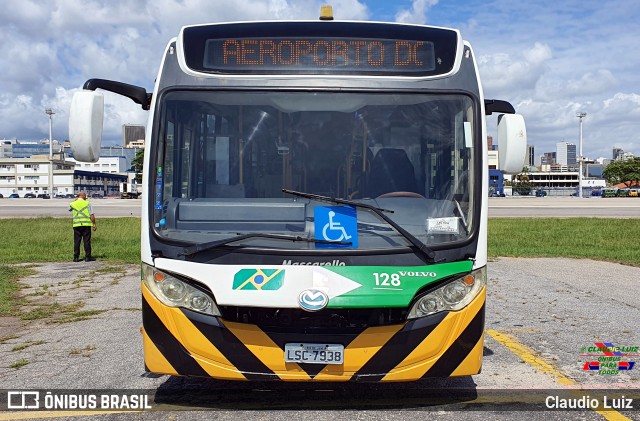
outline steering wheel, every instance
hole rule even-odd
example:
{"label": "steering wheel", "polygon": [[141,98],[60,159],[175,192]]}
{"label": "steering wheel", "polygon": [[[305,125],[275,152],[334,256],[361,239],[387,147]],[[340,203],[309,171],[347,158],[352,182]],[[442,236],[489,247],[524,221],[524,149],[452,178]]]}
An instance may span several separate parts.
{"label": "steering wheel", "polygon": [[378,196],[377,198],[381,198],[400,197],[409,197],[426,199],[424,196],[418,193],[407,191],[397,191],[395,192],[389,192]]}

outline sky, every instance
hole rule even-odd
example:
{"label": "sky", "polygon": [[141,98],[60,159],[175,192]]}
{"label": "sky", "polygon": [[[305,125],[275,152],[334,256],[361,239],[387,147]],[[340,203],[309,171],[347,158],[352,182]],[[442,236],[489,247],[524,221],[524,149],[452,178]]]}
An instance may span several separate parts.
{"label": "sky", "polygon": [[[539,0],[529,1],[495,0],[93,0],[21,0],[6,2],[0,10],[1,49],[0,64],[0,139],[39,140],[49,137],[49,119],[45,108],[53,109],[53,138],[63,140],[68,138],[68,112],[72,95],[90,78],[105,78],[141,86],[151,92],[165,46],[184,25],[214,22],[283,19],[317,19],[321,4],[332,4],[336,20],[366,20],[425,24],[457,28],[474,49],[486,97],[510,101],[526,121],[529,144],[534,145],[536,156],[555,151],[555,143],[563,141],[579,144],[579,111],[587,114],[583,121],[583,155],[593,159],[600,157],[611,158],[613,146],[640,155],[640,53],[637,48],[640,37],[640,7],[636,0]],[[148,114],[130,100],[105,92],[106,109],[103,140],[106,145],[121,144],[122,124],[146,124]],[[489,133],[495,133],[495,119],[488,119]]]}

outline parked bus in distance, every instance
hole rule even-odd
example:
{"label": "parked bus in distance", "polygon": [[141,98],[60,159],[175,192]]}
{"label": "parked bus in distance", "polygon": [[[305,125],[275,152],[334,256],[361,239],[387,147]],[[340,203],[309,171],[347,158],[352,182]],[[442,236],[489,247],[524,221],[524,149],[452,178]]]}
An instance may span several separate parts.
{"label": "parked bus in distance", "polygon": [[604,189],[602,189],[602,191],[601,195],[603,198],[610,197],[616,197],[617,193],[616,189],[606,188]]}
{"label": "parked bus in distance", "polygon": [[488,182],[486,115],[499,114],[497,131],[502,171],[516,173],[523,168],[527,140],[524,121],[507,101],[484,99],[474,52],[457,30],[420,25],[323,20],[222,23],[183,27],[166,47],[153,92],[120,82],[91,78],[73,98],[70,115],[70,139],[76,160],[97,161],[100,148],[104,98],[97,88],[125,95],[149,111],[145,145],[141,223],[143,345],[146,369],[155,373],[241,380],[330,381],[407,381],[428,377],[467,376],[481,372],[486,293]]}

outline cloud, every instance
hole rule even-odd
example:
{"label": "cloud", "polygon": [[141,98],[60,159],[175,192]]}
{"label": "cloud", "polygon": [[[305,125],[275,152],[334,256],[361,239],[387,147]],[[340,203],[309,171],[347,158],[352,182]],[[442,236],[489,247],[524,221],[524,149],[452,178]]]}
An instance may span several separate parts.
{"label": "cloud", "polygon": [[[324,0],[245,0],[239,3],[225,0],[148,0],[131,2],[126,0],[54,0],[46,2],[24,0],[7,3],[0,11],[0,25],[3,29],[3,56],[11,58],[8,65],[3,66],[3,76],[0,80],[0,116],[1,126],[0,137],[32,140],[48,137],[48,119],[44,112],[45,107],[54,109],[54,137],[64,139],[67,135],[67,113],[72,93],[91,78],[110,79],[141,86],[151,92],[165,47],[170,39],[177,36],[181,27],[187,25],[222,21],[292,19],[317,19]],[[105,92],[104,140],[115,143],[120,141],[122,123],[146,124],[147,114],[130,100]],[[340,19],[364,20],[370,17],[367,5],[358,0],[338,0],[332,2],[335,17]]]}
{"label": "cloud", "polygon": [[548,45],[536,42],[532,47],[524,51],[519,55],[514,57],[506,53],[500,53],[488,55],[481,55],[478,59],[478,65],[486,95],[493,96],[513,97],[513,92],[517,92],[520,97],[527,92],[532,93],[540,79],[548,69],[547,63],[553,58],[551,49]]}
{"label": "cloud", "polygon": [[607,69],[600,69],[593,72],[588,72],[584,74],[578,79],[561,80],[557,79],[553,80],[543,80],[538,89],[536,96],[542,100],[545,98],[556,97],[583,98],[599,94],[617,86],[619,83],[617,79],[611,71]]}
{"label": "cloud", "polygon": [[555,151],[555,143],[565,141],[579,145],[579,120],[577,116],[577,112],[586,112],[586,116],[583,121],[583,141],[584,155],[593,158],[611,156],[611,150],[614,145],[622,145],[626,151],[640,151],[640,143],[636,132],[640,118],[640,95],[636,94],[615,93],[614,95],[599,101],[567,101],[561,97],[545,102],[529,99],[516,104],[517,111],[525,116],[527,122],[528,142],[536,146],[536,155],[541,155],[545,152]]}
{"label": "cloud", "polygon": [[412,5],[410,9],[402,9],[397,12],[395,18],[396,22],[405,23],[423,24],[427,23],[427,11],[438,3],[438,0],[412,0]]}
{"label": "cloud", "polygon": [[[473,44],[486,97],[508,100],[525,116],[530,137],[537,151],[544,151],[562,139],[577,141],[578,125],[575,113],[580,110],[588,113],[585,123],[585,146],[591,155],[610,150],[612,144],[624,145],[640,156],[640,127],[637,74],[640,63],[640,55],[634,54],[640,33],[640,10],[634,0],[615,0],[611,2],[584,2],[579,5],[548,0],[536,2],[515,2],[507,0],[469,1],[405,0],[401,3],[381,0],[331,0],[336,20],[393,20],[406,23],[423,23],[460,28],[464,37]],[[43,109],[50,107],[56,111],[53,120],[54,138],[67,138],[67,115],[71,94],[90,78],[112,79],[141,86],[151,92],[166,43],[178,34],[181,26],[211,22],[286,19],[317,19],[324,0],[245,0],[238,2],[223,0],[22,0],[5,2],[0,10],[0,26],[2,30],[3,76],[0,80],[0,138],[37,140],[48,137],[48,118]],[[109,143],[120,143],[122,123],[145,124],[148,114],[130,100],[105,92],[106,110],[103,139]]]}

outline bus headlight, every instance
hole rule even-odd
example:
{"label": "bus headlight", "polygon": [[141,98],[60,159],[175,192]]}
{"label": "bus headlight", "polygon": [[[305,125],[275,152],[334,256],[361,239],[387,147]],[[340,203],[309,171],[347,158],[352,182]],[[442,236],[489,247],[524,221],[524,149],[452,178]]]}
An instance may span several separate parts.
{"label": "bus headlight", "polygon": [[142,264],[142,278],[144,283],[151,292],[159,301],[168,306],[173,307],[183,307],[198,312],[216,316],[221,316],[220,312],[211,296],[205,292],[171,275],[146,264]]}
{"label": "bus headlight", "polygon": [[480,292],[486,284],[486,266],[456,279],[427,294],[420,296],[413,304],[407,316],[407,320],[426,316],[443,311],[455,311],[460,310],[469,304]]}
{"label": "bus headlight", "polygon": [[163,281],[159,283],[160,289],[166,298],[175,303],[179,303],[183,300],[187,293],[187,286],[182,282],[174,278],[169,277],[165,277]]}

